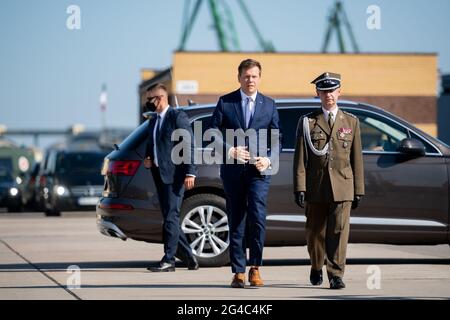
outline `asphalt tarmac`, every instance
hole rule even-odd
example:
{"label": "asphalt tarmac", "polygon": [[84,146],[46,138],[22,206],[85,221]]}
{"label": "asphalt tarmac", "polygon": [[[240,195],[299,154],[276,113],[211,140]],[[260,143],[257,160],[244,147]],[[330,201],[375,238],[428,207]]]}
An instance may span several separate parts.
{"label": "asphalt tarmac", "polygon": [[95,212],[71,212],[59,217],[46,218],[42,213],[0,213],[0,300],[46,299],[153,299],[176,300],[205,300],[326,299],[445,299],[450,300],[450,249],[449,245],[427,246],[403,246],[364,244],[349,244],[347,266],[344,280],[347,287],[342,290],[330,290],[326,276],[322,286],[314,287],[309,284],[309,261],[306,247],[292,247],[264,248],[264,265],[260,270],[266,286],[260,288],[248,287],[241,289],[230,288],[232,275],[229,266],[217,268],[201,268],[195,271],[189,271],[179,263],[174,273],[152,273],[146,270],[147,266],[158,261],[163,254],[162,244],[150,244],[131,240],[123,241],[100,234],[96,228]]}

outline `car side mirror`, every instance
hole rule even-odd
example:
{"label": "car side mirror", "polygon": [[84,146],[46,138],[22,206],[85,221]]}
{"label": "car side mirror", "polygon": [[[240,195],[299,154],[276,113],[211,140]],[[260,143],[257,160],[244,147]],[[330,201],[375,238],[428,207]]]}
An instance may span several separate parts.
{"label": "car side mirror", "polygon": [[404,138],[400,143],[400,147],[399,145],[398,151],[406,154],[418,156],[424,156],[425,154],[426,149],[423,143],[419,140],[412,138]]}

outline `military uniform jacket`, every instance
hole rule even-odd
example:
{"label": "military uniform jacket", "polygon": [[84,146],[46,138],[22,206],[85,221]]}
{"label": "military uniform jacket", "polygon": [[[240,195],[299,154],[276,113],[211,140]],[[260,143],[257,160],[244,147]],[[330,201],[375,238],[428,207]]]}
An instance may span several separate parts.
{"label": "military uniform jacket", "polygon": [[364,177],[363,162],[359,121],[357,117],[347,112],[338,109],[332,131],[325,119],[322,108],[307,115],[309,123],[311,142],[317,150],[322,150],[329,141],[328,153],[322,156],[314,155],[303,135],[303,116],[299,121],[297,129],[297,136],[293,168],[294,186],[294,192],[302,191],[306,192],[306,201],[313,202],[330,202],[353,201],[355,195],[364,195]]}

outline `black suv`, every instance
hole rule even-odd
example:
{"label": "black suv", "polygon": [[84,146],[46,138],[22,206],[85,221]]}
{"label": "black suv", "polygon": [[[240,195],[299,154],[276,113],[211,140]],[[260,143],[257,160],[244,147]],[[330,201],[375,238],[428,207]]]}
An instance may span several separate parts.
{"label": "black suv", "polygon": [[0,167],[0,207],[6,207],[9,212],[17,212],[22,210],[22,206],[21,193],[19,186],[16,181],[11,174],[11,171],[7,170],[6,168]]}
{"label": "black suv", "polygon": [[[450,150],[448,146],[394,115],[374,106],[348,101],[340,101],[339,107],[357,116],[360,121],[365,171],[366,194],[360,207],[352,212],[350,242],[405,244],[434,244],[449,243],[449,194]],[[97,225],[101,233],[124,240],[128,238],[158,243],[162,242],[162,219],[155,187],[150,171],[144,168],[142,163],[149,134],[148,121],[145,121],[112,152],[105,158],[102,173],[105,177],[103,195],[97,207]],[[298,120],[304,115],[320,107],[320,100],[316,99],[277,100],[283,139],[283,147],[280,157],[279,172],[272,177],[268,200],[266,246],[305,245],[305,218],[303,209],[296,206],[293,197],[293,155]],[[181,224],[193,251],[202,266],[218,266],[226,264],[229,260],[228,252],[229,232],[224,193],[219,173],[219,165],[206,165],[199,165],[195,188],[186,192],[181,211]],[[206,129],[215,105],[183,107],[190,118],[196,136],[201,138]],[[200,141],[196,141],[198,147],[207,147]]]}
{"label": "black suv", "polygon": [[42,210],[49,216],[59,216],[61,211],[82,210],[90,210],[94,209],[101,195],[103,188],[103,178],[100,173],[101,168],[104,158],[108,152],[104,151],[86,151],[49,149],[46,154],[43,162],[41,166],[36,187],[36,196]]}

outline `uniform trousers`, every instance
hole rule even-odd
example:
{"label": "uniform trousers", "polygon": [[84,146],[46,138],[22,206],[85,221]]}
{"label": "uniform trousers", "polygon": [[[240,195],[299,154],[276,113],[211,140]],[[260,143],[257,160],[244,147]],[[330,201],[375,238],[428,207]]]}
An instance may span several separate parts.
{"label": "uniform trousers", "polygon": [[351,201],[346,201],[342,202],[316,203],[306,203],[306,228],[307,246],[310,257],[312,270],[321,270],[326,260],[327,273],[330,280],[333,276],[343,277],[345,268],[347,243],[349,237]]}

